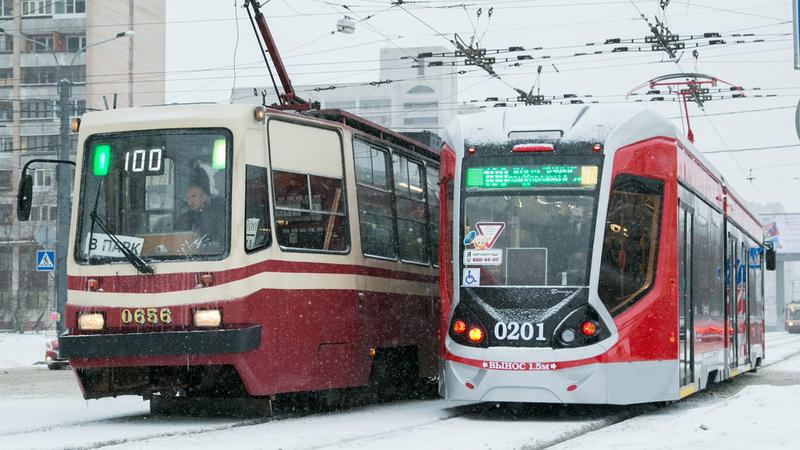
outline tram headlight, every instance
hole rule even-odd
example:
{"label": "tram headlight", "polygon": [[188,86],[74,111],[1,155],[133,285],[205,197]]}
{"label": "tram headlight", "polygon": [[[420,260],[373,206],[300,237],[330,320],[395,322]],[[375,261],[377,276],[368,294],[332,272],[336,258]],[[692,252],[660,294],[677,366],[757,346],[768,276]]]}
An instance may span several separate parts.
{"label": "tram headlight", "polygon": [[582,333],[586,336],[590,337],[595,335],[597,331],[597,324],[593,321],[590,320],[583,323],[580,328]]}
{"label": "tram headlight", "polygon": [[576,333],[573,329],[569,328],[562,330],[560,337],[561,341],[565,344],[571,344],[575,341],[576,337]]}
{"label": "tram headlight", "polygon": [[98,331],[104,329],[104,316],[100,313],[85,313],[78,316],[78,329],[86,331]]}
{"label": "tram headlight", "polygon": [[483,329],[477,326],[472,326],[469,330],[467,335],[469,340],[473,343],[477,344],[483,341],[485,336]]}
{"label": "tram headlight", "polygon": [[459,303],[455,308],[448,334],[451,339],[458,344],[479,347],[488,347],[488,335],[485,326],[465,304]]}
{"label": "tram headlight", "polygon": [[212,310],[194,310],[194,325],[199,328],[216,328],[220,326],[221,322],[221,312],[217,309]]}

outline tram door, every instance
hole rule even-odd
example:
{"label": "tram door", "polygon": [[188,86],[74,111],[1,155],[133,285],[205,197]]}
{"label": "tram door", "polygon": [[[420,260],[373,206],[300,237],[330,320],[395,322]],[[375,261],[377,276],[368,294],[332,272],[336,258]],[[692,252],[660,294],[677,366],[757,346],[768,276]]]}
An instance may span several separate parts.
{"label": "tram door", "polygon": [[692,251],[693,211],[681,203],[679,210],[679,299],[679,345],[680,385],[684,386],[694,382],[693,322],[692,281]]}
{"label": "tram door", "polygon": [[727,346],[728,360],[730,369],[738,366],[738,355],[737,346],[738,342],[737,329],[737,274],[738,270],[737,257],[737,251],[738,243],[736,238],[729,234],[728,239],[728,248],[726,266],[726,312],[726,316],[727,328],[726,332],[728,339]]}
{"label": "tram door", "polygon": [[743,242],[740,247],[739,261],[739,265],[737,269],[737,310],[737,322],[738,326],[737,330],[738,338],[738,361],[745,364],[750,362],[750,336],[749,303],[749,269],[749,253],[747,248]]}

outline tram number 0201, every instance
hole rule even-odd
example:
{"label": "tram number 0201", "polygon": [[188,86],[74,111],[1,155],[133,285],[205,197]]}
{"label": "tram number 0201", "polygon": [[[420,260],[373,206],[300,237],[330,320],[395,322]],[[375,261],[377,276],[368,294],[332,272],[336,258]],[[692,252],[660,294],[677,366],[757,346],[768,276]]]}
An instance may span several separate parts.
{"label": "tram number 0201", "polygon": [[515,322],[497,322],[494,328],[494,335],[497,340],[520,340],[529,341],[531,340],[542,341],[546,340],[544,333],[544,323],[535,323],[525,322],[521,323]]}
{"label": "tram number 0201", "polygon": [[139,308],[135,309],[123,309],[121,312],[121,321],[125,324],[135,323],[143,325],[146,324],[160,324],[158,323],[168,324],[172,322],[172,314],[169,308]]}

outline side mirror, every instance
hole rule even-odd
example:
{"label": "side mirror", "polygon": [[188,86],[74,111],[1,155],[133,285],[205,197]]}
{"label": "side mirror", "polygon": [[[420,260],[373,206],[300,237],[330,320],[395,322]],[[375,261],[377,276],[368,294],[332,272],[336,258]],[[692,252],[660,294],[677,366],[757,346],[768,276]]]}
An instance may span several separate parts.
{"label": "side mirror", "polygon": [[766,270],[771,271],[776,270],[776,251],[772,248],[767,248],[765,253],[766,263]]}
{"label": "side mirror", "polygon": [[30,216],[32,201],[33,177],[29,174],[23,174],[19,183],[17,197],[17,217],[19,221],[28,221]]}

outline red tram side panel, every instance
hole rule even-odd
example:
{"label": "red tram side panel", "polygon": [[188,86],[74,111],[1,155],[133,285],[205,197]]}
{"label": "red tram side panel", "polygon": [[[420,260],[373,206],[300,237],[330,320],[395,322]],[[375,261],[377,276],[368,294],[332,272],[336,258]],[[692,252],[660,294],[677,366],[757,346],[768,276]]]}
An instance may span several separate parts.
{"label": "red tram side panel", "polygon": [[[621,114],[594,107],[572,108],[513,108],[460,118],[448,128],[445,149],[455,154],[455,170],[451,177],[443,171],[442,186],[452,190],[453,231],[442,244],[452,250],[451,259],[441,261],[443,269],[451,266],[452,288],[440,290],[452,307],[444,321],[450,326],[443,340],[445,363],[440,391],[448,398],[466,400],[625,404],[679,399],[716,382],[757,367],[763,358],[763,254],[758,223],[737,201],[740,216],[730,216],[728,204],[735,201],[723,178],[681,136],[669,121],[649,111]],[[503,224],[503,234],[487,252],[469,244],[475,234],[472,221]],[[533,270],[508,267],[521,246],[540,250]],[[586,279],[558,255],[582,253],[592,252]],[[500,208],[481,214],[472,209],[484,199],[512,199],[520,210]],[[510,337],[507,330],[528,327],[539,333]],[[547,238],[568,229],[576,243]],[[474,255],[491,255],[492,267]],[[584,176],[598,170],[597,182]],[[537,153],[521,152],[519,148],[538,148]],[[538,220],[525,212],[527,206],[537,213]],[[594,207],[586,200],[595,195]]]}

